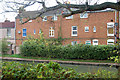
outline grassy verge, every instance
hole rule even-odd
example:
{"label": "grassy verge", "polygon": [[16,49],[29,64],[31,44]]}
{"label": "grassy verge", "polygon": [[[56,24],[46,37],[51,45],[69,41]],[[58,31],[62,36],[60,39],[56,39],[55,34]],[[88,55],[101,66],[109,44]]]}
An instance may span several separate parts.
{"label": "grassy verge", "polygon": [[106,60],[88,60],[74,59],[62,59],[50,58],[36,57],[30,57],[22,56],[18,54],[11,55],[5,54],[7,55],[0,55],[2,57],[13,57],[18,58],[31,59],[44,60],[56,60],[69,61],[73,61],[86,62],[91,62],[104,63],[114,63],[114,61]]}

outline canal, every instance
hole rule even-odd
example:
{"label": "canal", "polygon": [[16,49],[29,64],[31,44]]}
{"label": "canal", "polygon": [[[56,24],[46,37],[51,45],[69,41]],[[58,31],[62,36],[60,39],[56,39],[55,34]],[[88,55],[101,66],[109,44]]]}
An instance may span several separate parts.
{"label": "canal", "polygon": [[[112,66],[102,66],[90,65],[76,64],[65,64],[67,63],[63,64],[65,63],[60,63],[60,66],[64,68],[71,68],[75,70],[75,71],[79,73],[92,72],[93,73],[98,71],[99,70],[105,70],[117,73],[118,71],[116,67]],[[18,61],[16,62],[25,63],[29,63],[33,64],[33,62],[29,61]],[[6,61],[13,61],[11,60],[2,60],[3,62]],[[43,62],[34,62],[34,64],[41,63]]]}

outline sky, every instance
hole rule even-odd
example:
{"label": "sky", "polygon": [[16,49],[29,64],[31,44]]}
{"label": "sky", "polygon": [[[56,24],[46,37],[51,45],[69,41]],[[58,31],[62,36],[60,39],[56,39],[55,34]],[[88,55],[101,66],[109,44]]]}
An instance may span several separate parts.
{"label": "sky", "polygon": [[[6,19],[11,21],[15,21],[15,17],[16,17],[18,13],[8,12],[6,13],[4,13],[0,14],[0,22],[4,22]],[[35,5],[31,6],[26,8],[26,11],[32,11],[41,9],[43,7],[41,5],[36,3]],[[63,2],[64,1],[68,1],[72,4],[77,4],[75,3],[79,4],[83,4],[86,0],[59,0],[57,1]],[[97,1],[98,1],[98,5],[99,4],[106,2],[117,2],[117,0],[94,0],[90,0],[90,4],[93,4]],[[57,4],[56,1],[57,0],[46,0],[46,3],[44,4],[47,4],[47,7],[53,6]],[[4,7],[8,6],[3,2],[0,2],[0,13],[3,12],[4,12]],[[22,0],[13,0],[14,1],[19,1],[17,2],[22,1],[24,0]],[[11,3],[10,6],[11,6],[14,8],[16,7],[14,5],[13,7]],[[11,2],[12,0],[10,0]],[[3,0],[3,1],[4,1],[5,0]],[[28,1],[29,0],[27,0],[27,1]],[[38,0],[38,1],[39,1],[40,0]],[[7,0],[7,1],[8,1],[8,0]]]}

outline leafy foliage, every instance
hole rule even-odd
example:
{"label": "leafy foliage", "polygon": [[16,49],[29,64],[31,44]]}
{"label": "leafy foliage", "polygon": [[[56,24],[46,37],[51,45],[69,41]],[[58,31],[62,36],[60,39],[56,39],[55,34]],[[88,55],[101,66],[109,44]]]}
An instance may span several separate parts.
{"label": "leafy foliage", "polygon": [[0,52],[2,52],[2,54],[6,54],[9,49],[8,46],[9,43],[10,45],[9,41],[8,43],[6,39],[2,39],[0,42]]}
{"label": "leafy foliage", "polygon": [[114,50],[115,46],[109,45],[98,45],[94,46],[90,45],[86,45],[80,44],[72,46],[73,45],[68,45],[64,46],[60,45],[56,45],[56,42],[47,40],[44,39],[42,35],[41,35],[39,39],[31,38],[27,40],[23,43],[24,44],[20,46],[20,49],[21,55],[26,56],[44,57],[51,58],[69,59],[90,59],[103,60],[107,60],[108,58],[109,57],[118,55],[111,52]]}
{"label": "leafy foliage", "polygon": [[25,79],[30,78],[28,79],[44,78],[58,78],[56,79],[65,78],[117,78],[117,74],[116,73],[104,70],[98,70],[98,72],[96,73],[92,73],[86,72],[88,73],[80,73],[80,74],[74,71],[73,69],[69,68],[65,69],[60,66],[60,64],[54,62],[44,63],[40,63],[36,64],[32,63],[33,64],[29,63],[23,64],[24,63],[14,62],[2,62],[2,79],[7,79],[5,78],[10,79]]}

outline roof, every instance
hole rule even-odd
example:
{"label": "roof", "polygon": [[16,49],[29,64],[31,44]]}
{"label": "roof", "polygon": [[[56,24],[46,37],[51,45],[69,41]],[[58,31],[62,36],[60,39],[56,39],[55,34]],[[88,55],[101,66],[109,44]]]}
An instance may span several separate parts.
{"label": "roof", "polygon": [[[20,13],[16,16],[16,20],[18,18],[34,18],[40,14],[41,11],[42,13],[43,9],[36,11],[25,11],[21,13]],[[57,15],[61,15],[63,11],[66,15],[66,12],[68,15],[69,11],[67,9],[63,8],[60,8],[55,10],[49,11],[47,12],[42,14],[41,16],[50,16]],[[104,12],[107,12],[116,11],[112,9],[106,9],[104,10],[92,11],[86,11],[89,13]],[[75,10],[77,9],[72,9]]]}
{"label": "roof", "polygon": [[0,24],[0,28],[14,28],[15,26],[15,22],[1,22]]}
{"label": "roof", "polygon": [[[34,18],[40,14],[41,11],[42,13],[43,9],[40,10],[36,11],[25,11],[21,13],[20,13],[16,16],[16,20],[18,18],[22,18],[20,17],[25,18]],[[61,8],[56,10],[45,12],[47,13],[44,13],[40,16],[47,16],[60,15],[62,13],[63,9],[64,8]]]}

